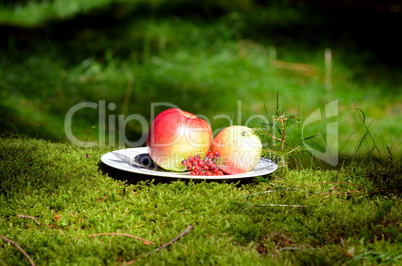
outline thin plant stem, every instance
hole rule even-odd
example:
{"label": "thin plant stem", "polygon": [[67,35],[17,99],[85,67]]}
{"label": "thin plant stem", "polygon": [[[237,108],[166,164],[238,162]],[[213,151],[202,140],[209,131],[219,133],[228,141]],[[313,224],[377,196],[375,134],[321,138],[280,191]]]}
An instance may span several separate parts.
{"label": "thin plant stem", "polygon": [[8,242],[16,247],[28,260],[32,266],[35,266],[35,264],[28,254],[15,242],[3,236],[0,236],[0,238],[7,242]]}
{"label": "thin plant stem", "polygon": [[36,222],[39,226],[41,225],[37,220],[35,217],[23,215],[24,214],[18,214],[17,217],[22,218],[27,218],[31,219]]}
{"label": "thin plant stem", "polygon": [[124,236],[137,239],[147,243],[150,243],[155,245],[155,243],[149,240],[144,239],[139,237],[128,234],[120,233],[100,233],[96,234],[88,235],[88,237],[100,236],[105,235],[111,235]]}
{"label": "thin plant stem", "polygon": [[[167,247],[173,243],[177,241],[181,238],[187,234],[192,230],[194,229],[193,225],[191,223],[186,229],[174,238],[168,242],[162,245],[156,249],[153,250],[146,254],[145,256],[150,256],[152,253],[157,252]],[[131,265],[135,263],[136,261],[137,260],[132,260],[122,265]]]}

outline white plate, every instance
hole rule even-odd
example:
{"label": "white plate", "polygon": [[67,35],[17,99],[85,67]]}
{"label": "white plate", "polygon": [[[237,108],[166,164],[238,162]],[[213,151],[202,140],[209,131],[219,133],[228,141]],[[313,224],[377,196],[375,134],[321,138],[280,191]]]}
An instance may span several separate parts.
{"label": "white plate", "polygon": [[[164,170],[158,167],[152,166],[153,162],[150,162],[148,154],[147,147],[142,147],[138,148],[132,148],[113,151],[124,155],[133,161],[132,166],[117,157],[111,152],[102,155],[101,160],[102,162],[111,167],[125,171],[146,175],[166,177],[192,179],[233,179],[248,178],[266,175],[275,171],[278,166],[272,161],[263,157],[261,159],[253,171],[240,174],[217,176],[190,176],[189,172],[176,172]],[[144,166],[145,163],[148,166]],[[140,164],[142,161],[143,165]]]}

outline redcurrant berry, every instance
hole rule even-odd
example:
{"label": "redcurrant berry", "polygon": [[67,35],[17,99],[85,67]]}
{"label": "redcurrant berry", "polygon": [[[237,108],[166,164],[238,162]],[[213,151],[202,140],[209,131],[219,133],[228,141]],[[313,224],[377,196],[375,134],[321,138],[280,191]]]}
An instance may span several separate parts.
{"label": "redcurrant berry", "polygon": [[209,151],[206,156],[207,158],[212,159],[213,157],[213,153],[210,151]]}

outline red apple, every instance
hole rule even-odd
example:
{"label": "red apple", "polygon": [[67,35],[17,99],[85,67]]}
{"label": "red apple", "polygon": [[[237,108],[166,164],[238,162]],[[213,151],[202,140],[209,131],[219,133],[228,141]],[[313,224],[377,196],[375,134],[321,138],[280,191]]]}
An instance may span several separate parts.
{"label": "red apple", "polygon": [[188,112],[176,108],[172,108],[164,111],[157,116],[152,123],[148,135],[147,144],[150,157],[161,167],[166,170],[177,171],[183,171],[187,168],[180,163],[189,156],[199,155],[203,158],[210,148],[213,138],[212,130],[208,122]]}
{"label": "red apple", "polygon": [[230,126],[218,133],[213,142],[211,149],[212,153],[219,152],[220,156],[216,163],[221,170],[227,174],[239,174],[253,170],[256,165],[260,161],[262,149],[262,144],[258,136],[250,128],[243,126]]}

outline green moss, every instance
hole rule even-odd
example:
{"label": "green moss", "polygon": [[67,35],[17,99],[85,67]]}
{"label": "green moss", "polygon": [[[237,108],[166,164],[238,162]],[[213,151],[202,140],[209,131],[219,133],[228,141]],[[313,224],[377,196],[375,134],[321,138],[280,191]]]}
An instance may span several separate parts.
{"label": "green moss", "polygon": [[[387,192],[358,194],[337,192],[358,190],[354,185],[341,184],[329,194],[334,183],[344,181],[347,177],[349,183],[363,187],[368,191],[374,191],[378,183],[373,178],[369,183],[363,171],[288,171],[284,177],[280,172],[268,177],[269,183],[253,179],[240,182],[212,182],[169,179],[152,179],[111,169],[100,163],[100,156],[113,148],[78,148],[70,145],[53,143],[41,140],[0,138],[0,234],[17,242],[31,257],[37,265],[61,264],[78,264],[82,265],[103,264],[117,265],[124,261],[139,259],[141,264],[238,264],[242,265],[291,264],[323,264],[400,262],[401,230],[402,213],[399,195]],[[22,265],[28,262],[15,247],[3,241],[0,244],[0,261],[6,264]],[[194,230],[166,249],[145,257],[143,255],[172,239],[190,225],[194,224]],[[156,246],[144,244],[139,240],[122,236],[100,236],[89,238],[88,235],[108,232],[132,234],[155,242]],[[249,204],[304,204],[308,208],[275,207],[244,207]],[[38,226],[33,220],[17,217],[18,213],[33,216],[42,224]],[[245,197],[251,194],[268,190],[274,192]]]}

